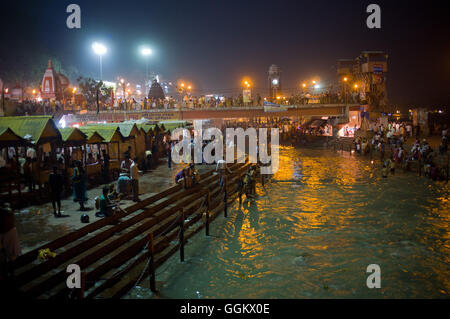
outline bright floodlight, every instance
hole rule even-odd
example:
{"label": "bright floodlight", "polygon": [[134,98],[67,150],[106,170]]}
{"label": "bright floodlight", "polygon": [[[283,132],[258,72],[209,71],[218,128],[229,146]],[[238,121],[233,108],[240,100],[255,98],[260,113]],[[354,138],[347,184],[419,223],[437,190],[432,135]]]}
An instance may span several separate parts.
{"label": "bright floodlight", "polygon": [[152,50],[148,48],[144,48],[141,50],[141,54],[145,56],[147,56],[151,54],[152,54]]}
{"label": "bright floodlight", "polygon": [[103,45],[99,43],[95,42],[92,44],[92,48],[96,54],[101,56],[107,52],[107,48]]}
{"label": "bright floodlight", "polygon": [[278,85],[278,79],[273,79],[272,82],[273,85]]}

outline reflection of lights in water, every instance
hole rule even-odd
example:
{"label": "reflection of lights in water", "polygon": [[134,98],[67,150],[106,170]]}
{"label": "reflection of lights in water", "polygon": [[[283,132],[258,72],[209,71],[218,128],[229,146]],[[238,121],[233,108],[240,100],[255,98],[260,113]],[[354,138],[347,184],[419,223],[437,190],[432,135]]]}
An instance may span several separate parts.
{"label": "reflection of lights in water", "polygon": [[[448,294],[450,283],[448,276],[448,258],[450,246],[444,243],[448,238],[450,204],[448,186],[428,183],[423,177],[406,173],[391,178],[387,181],[381,179],[380,166],[368,165],[375,162],[368,157],[342,155],[331,151],[302,149],[280,146],[280,169],[263,188],[257,183],[258,196],[252,205],[246,199],[239,210],[237,202],[229,211],[229,217],[224,225],[216,223],[213,231],[221,240],[208,241],[200,233],[193,238],[188,249],[199,253],[201,263],[190,269],[182,264],[176,254],[171,258],[171,277],[161,289],[164,294],[172,298],[196,298],[199,293],[210,298],[285,298],[374,297],[367,289],[351,290],[361,283],[354,275],[371,256],[379,257],[386,256],[386,267],[392,270],[390,279],[393,283],[381,297],[442,297]],[[334,283],[317,284],[322,278],[326,278],[332,273]],[[405,273],[406,269],[414,279],[405,283]],[[374,253],[367,253],[367,245],[373,246]],[[301,290],[297,287],[300,281],[303,285]]]}

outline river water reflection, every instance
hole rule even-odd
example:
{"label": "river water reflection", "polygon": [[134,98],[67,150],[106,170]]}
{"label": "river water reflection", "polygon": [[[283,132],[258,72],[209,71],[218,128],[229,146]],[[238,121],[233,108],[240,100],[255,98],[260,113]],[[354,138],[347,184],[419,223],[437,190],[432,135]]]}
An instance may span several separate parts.
{"label": "river water reflection", "polygon": [[[371,163],[365,158],[329,150],[297,149],[286,147],[280,149],[280,169],[265,187],[258,185],[257,192],[259,196],[255,202],[245,202],[241,208],[236,202],[225,219],[222,214],[211,225],[211,238],[206,238],[203,232],[196,235],[185,248],[186,262],[180,263],[177,254],[157,270],[157,282],[161,297],[172,298],[432,298],[447,298],[450,292],[449,267],[449,219],[450,215],[449,188],[445,182],[435,182],[412,173],[398,172],[386,179],[381,178],[380,162]],[[366,285],[368,264],[378,264],[381,268],[381,289],[369,289]],[[129,297],[147,298],[144,289],[135,289]]]}

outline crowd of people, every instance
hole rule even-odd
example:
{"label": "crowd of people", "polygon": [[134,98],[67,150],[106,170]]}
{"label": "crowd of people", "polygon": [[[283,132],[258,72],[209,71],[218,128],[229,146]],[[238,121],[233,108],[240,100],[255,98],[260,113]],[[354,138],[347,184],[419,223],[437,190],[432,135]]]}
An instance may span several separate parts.
{"label": "crowd of people", "polygon": [[[338,92],[333,92],[328,89],[322,92],[312,94],[305,92],[288,96],[280,96],[274,99],[264,98],[258,93],[251,96],[247,99],[241,94],[234,96],[202,95],[198,96],[187,94],[182,97],[167,96],[166,98],[148,98],[150,97],[139,98],[131,96],[126,98],[118,98],[113,101],[104,103],[100,101],[98,106],[100,111],[133,111],[159,109],[200,108],[217,108],[232,107],[255,106],[263,106],[265,101],[272,102],[277,104],[288,105],[324,104],[343,103],[360,103],[359,94],[348,94],[345,96]],[[66,99],[64,102],[32,99],[25,99],[22,101],[17,101],[14,116],[41,115],[57,115],[65,110],[71,112],[77,112],[81,110],[97,111],[97,103],[89,104],[85,102],[79,102],[75,103],[72,99]]]}
{"label": "crowd of people", "polygon": [[[370,127],[373,137],[369,138],[358,136],[354,139],[356,153],[367,154],[374,152],[378,152],[383,163],[383,177],[387,177],[389,172],[394,173],[396,167],[401,167],[409,170],[412,165],[417,165],[420,172],[434,180],[448,178],[448,131],[446,125],[442,129],[442,133],[439,146],[433,150],[426,138],[421,139],[417,136],[413,138],[413,126],[409,123],[389,122],[387,126],[379,123],[371,123]],[[408,147],[406,143],[411,138],[415,139],[413,145]]]}
{"label": "crowd of people", "polygon": [[[54,101],[31,99],[25,99],[22,101],[18,101],[15,103],[16,107],[13,115],[16,116],[41,115],[53,115],[63,111],[64,109],[64,103],[58,101]],[[66,102],[66,109],[69,105],[72,106],[71,102]]]}
{"label": "crowd of people", "polygon": [[272,99],[264,98],[258,93],[246,99],[242,94],[235,96],[200,96],[186,95],[180,99],[175,98],[171,96],[164,99],[154,99],[146,98],[139,102],[132,98],[125,100],[119,99],[117,105],[118,110],[139,110],[162,109],[191,108],[215,108],[232,107],[255,106],[263,106],[265,101],[273,102],[277,104],[292,105],[301,105],[322,103],[322,104],[345,103],[360,103],[359,95],[348,95],[346,99],[341,93],[333,93],[327,90],[321,93],[311,94],[307,93],[293,94],[287,97],[282,96]]}
{"label": "crowd of people", "polygon": [[[88,186],[100,183],[107,184],[120,173],[119,180],[121,184],[126,177],[130,179],[130,190],[134,191],[133,200],[138,200],[138,181],[139,176],[136,171],[148,171],[157,165],[159,159],[168,149],[166,140],[170,138],[170,132],[158,134],[152,138],[151,146],[139,160],[134,156],[131,145],[121,157],[125,159],[120,163],[120,171],[110,169],[111,159],[105,148],[101,148],[96,145],[87,145],[84,150],[80,147],[54,148],[56,154],[46,151],[44,147],[38,155],[35,147],[12,147],[2,148],[0,154],[0,166],[2,193],[8,190],[7,184],[16,183],[22,192],[27,190],[30,195],[39,190],[39,197],[43,196],[51,200],[55,217],[63,217],[61,209],[61,199],[72,192],[74,200],[79,203],[81,212],[86,210],[85,205],[88,199],[86,190]],[[26,196],[27,200],[34,202],[35,196]],[[8,189],[11,197],[11,188]],[[43,193],[42,190],[49,190]],[[127,194],[124,190],[122,193]]]}

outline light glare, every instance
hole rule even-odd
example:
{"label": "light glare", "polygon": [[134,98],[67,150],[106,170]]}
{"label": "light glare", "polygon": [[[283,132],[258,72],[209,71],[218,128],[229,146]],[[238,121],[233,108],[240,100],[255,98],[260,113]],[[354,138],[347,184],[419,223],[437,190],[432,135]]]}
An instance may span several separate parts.
{"label": "light glare", "polygon": [[152,54],[152,50],[148,48],[144,48],[141,50],[141,54],[145,56],[151,55]]}
{"label": "light glare", "polygon": [[104,45],[97,42],[95,42],[92,44],[92,48],[94,52],[98,55],[102,55],[106,53],[107,52],[107,48]]}

